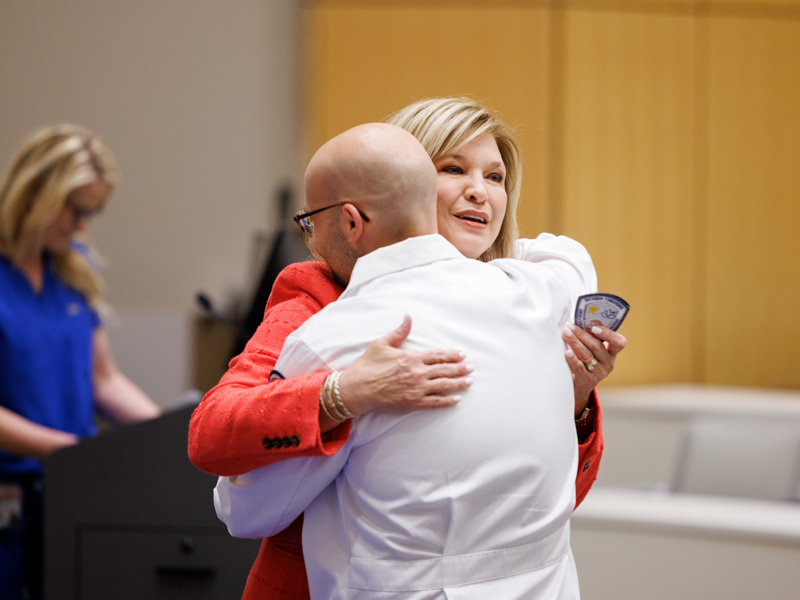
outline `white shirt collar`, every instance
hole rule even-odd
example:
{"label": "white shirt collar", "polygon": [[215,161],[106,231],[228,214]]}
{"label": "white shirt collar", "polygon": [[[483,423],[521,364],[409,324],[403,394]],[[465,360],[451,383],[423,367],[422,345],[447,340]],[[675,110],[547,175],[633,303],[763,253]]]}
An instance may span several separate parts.
{"label": "white shirt collar", "polygon": [[358,259],[355,265],[348,285],[341,298],[350,295],[360,286],[382,276],[411,268],[417,267],[444,260],[466,259],[452,244],[439,234],[432,234],[409,238],[401,242],[380,248]]}

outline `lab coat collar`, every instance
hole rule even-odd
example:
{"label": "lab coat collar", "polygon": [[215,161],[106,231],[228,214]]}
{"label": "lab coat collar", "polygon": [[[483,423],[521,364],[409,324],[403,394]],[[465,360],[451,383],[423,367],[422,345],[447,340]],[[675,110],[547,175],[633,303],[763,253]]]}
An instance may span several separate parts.
{"label": "lab coat collar", "polygon": [[432,234],[413,237],[392,245],[380,248],[358,259],[351,275],[350,281],[341,298],[351,295],[360,286],[382,276],[444,260],[459,259],[466,259],[452,244],[439,234]]}

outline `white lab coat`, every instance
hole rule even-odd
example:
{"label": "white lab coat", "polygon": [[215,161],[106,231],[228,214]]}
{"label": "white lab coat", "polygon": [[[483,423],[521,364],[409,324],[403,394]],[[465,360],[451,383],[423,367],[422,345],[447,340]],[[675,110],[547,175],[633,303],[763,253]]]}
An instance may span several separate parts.
{"label": "white lab coat", "polygon": [[220,479],[214,495],[217,513],[236,537],[266,537],[281,531],[304,511],[303,545],[312,599],[442,599],[459,600],[495,598],[579,599],[577,576],[569,545],[569,519],[574,507],[577,454],[572,381],[559,329],[572,317],[576,296],[597,291],[592,261],[581,245],[567,238],[544,235],[520,248],[520,255],[528,261],[498,260],[487,264],[465,258],[440,235],[414,237],[359,258],[349,285],[338,301],[311,318],[287,339],[275,369],[288,378],[323,369],[343,369],[362,354],[369,342],[396,327],[407,313],[413,317],[412,333],[404,345],[410,349],[461,348],[475,368],[474,383],[456,407],[399,416],[370,414],[356,418],[346,445],[332,457],[291,459],[236,477]]}

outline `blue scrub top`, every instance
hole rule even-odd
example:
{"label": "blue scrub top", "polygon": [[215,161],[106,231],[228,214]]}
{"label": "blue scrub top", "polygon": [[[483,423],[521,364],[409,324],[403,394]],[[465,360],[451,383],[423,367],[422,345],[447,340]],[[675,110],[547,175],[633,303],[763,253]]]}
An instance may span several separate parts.
{"label": "blue scrub top", "polygon": [[[41,293],[36,293],[25,276],[4,257],[0,255],[0,405],[13,411],[36,423],[85,437],[96,434],[93,418],[93,332],[100,324],[99,317],[81,294],[65,285],[54,273],[49,258],[45,259],[44,283]],[[42,463],[37,459],[14,456],[0,450],[0,473],[11,474],[42,471]]]}

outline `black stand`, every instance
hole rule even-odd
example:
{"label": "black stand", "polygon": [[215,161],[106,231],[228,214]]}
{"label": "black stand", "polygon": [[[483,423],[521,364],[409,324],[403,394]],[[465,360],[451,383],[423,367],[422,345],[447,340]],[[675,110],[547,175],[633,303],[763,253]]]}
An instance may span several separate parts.
{"label": "black stand", "polygon": [[195,468],[187,458],[188,422],[194,407],[189,407],[156,419],[94,438],[52,454],[45,463],[45,600],[52,600],[154,600],[183,598],[220,600],[241,597],[249,570],[258,552],[260,540],[232,539],[215,514],[211,493],[217,478]]}

